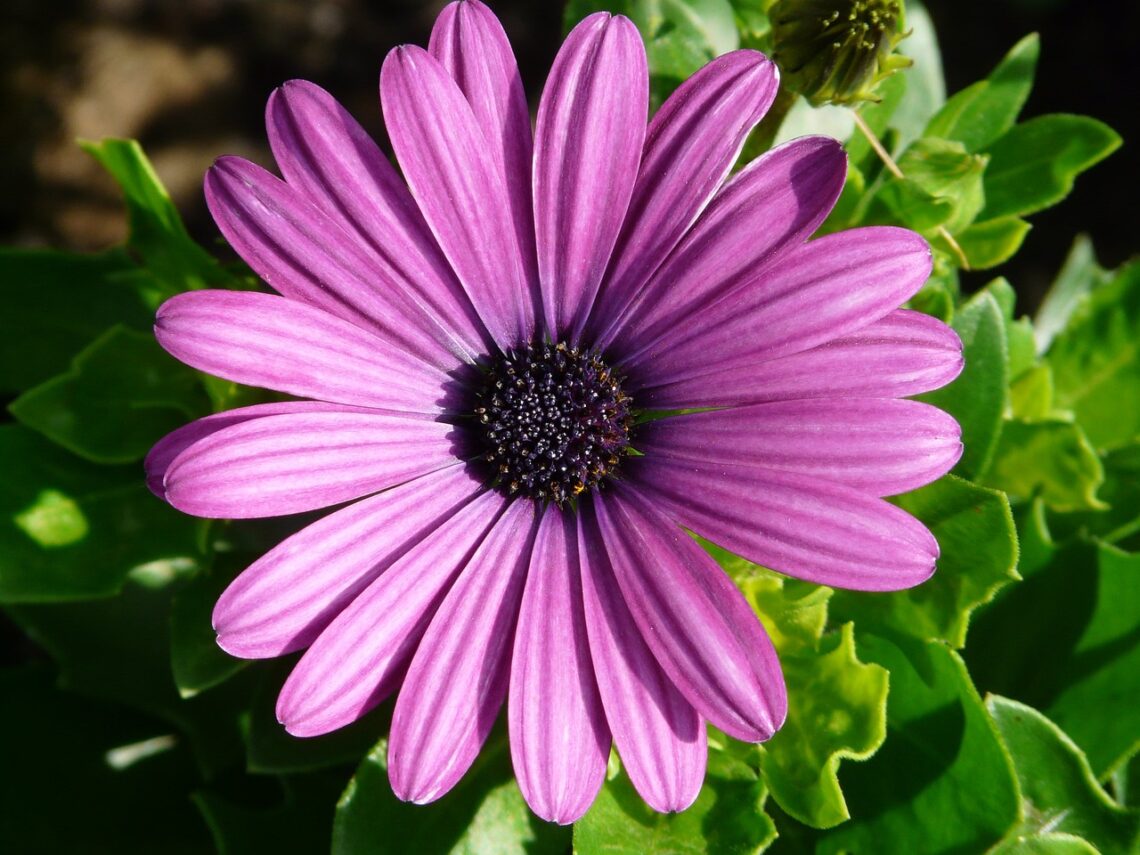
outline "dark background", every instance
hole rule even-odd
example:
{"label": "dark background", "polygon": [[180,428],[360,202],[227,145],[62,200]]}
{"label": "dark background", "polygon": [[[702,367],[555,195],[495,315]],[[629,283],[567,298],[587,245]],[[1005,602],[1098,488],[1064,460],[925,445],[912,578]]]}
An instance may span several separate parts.
{"label": "dark background", "polygon": [[[102,249],[124,237],[125,223],[115,187],[73,143],[75,137],[130,136],[140,138],[196,236],[209,242],[217,239],[200,195],[201,176],[216,155],[236,152],[270,165],[262,123],[264,100],[275,85],[294,76],[314,80],[333,92],[377,135],[382,135],[377,93],[378,68],[388,48],[403,41],[424,44],[442,0],[44,0],[5,0],[0,17],[0,189],[0,244]],[[1034,228],[1017,258],[1000,269],[1022,293],[1029,310],[1062,261],[1075,233],[1089,231],[1104,263],[1115,267],[1138,248],[1133,194],[1140,181],[1129,140],[1137,138],[1136,35],[1140,30],[1140,4],[1103,0],[927,0],[940,40],[951,93],[983,76],[1018,38],[1032,30],[1041,32],[1043,47],[1037,85],[1024,115],[1078,111],[1105,120],[1126,138],[1126,146],[1078,181],[1076,191],[1062,206],[1032,217]],[[517,50],[533,105],[560,40],[561,3],[491,0]],[[989,275],[966,278],[967,286],[979,286]]]}

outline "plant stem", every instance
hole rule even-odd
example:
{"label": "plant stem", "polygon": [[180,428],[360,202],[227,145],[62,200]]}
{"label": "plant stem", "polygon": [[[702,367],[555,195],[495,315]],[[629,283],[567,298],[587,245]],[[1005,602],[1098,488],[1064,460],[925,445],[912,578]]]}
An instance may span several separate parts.
{"label": "plant stem", "polygon": [[[896,178],[901,179],[905,178],[904,173],[873,131],[867,124],[857,110],[851,110],[856,124],[887,169]],[[959,266],[964,270],[970,270],[968,259],[958,243],[944,226],[937,226],[937,232],[945,241],[958,258]]]}

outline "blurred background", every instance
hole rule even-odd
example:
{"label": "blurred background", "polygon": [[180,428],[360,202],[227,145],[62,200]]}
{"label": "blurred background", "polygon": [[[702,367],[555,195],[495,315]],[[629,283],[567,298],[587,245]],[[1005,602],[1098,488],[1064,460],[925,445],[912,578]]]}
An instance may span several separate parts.
{"label": "blurred background", "polygon": [[[141,141],[196,237],[210,243],[218,240],[201,196],[201,175],[217,155],[234,152],[271,166],[262,123],[265,99],[274,86],[294,76],[313,80],[336,94],[375,135],[383,137],[377,93],[378,70],[386,50],[401,42],[425,43],[441,0],[5,0],[0,19],[0,137],[5,155],[0,162],[0,243],[91,250],[109,246],[125,236],[126,223],[116,188],[97,165],[74,145],[75,138],[134,137]],[[1110,0],[927,0],[940,40],[950,93],[984,76],[1018,38],[1034,29],[1042,34],[1042,57],[1037,84],[1023,116],[1052,112],[1080,112],[1104,120],[1125,137],[1125,147],[1081,180],[1066,203],[1037,215],[1025,247],[1009,265],[965,283],[974,288],[995,274],[1006,274],[1023,295],[1022,309],[1029,311],[1061,263],[1075,232],[1088,231],[1105,266],[1114,267],[1136,250],[1139,218],[1132,198],[1140,184],[1140,165],[1129,142],[1138,139],[1136,45],[1140,24],[1140,4]],[[531,103],[536,104],[547,68],[560,42],[561,3],[544,0],[491,0],[517,49]]]}

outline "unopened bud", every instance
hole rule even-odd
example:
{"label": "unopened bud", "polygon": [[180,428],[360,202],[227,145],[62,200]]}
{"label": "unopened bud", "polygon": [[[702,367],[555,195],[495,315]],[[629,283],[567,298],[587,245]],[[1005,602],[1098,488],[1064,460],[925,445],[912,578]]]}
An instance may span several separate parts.
{"label": "unopened bud", "polygon": [[805,96],[816,106],[826,103],[843,104],[878,99],[873,93],[877,85],[896,70],[909,66],[912,60],[893,52],[905,34],[901,30],[903,15],[901,0],[778,0],[769,11],[774,47],[773,55],[789,88]]}

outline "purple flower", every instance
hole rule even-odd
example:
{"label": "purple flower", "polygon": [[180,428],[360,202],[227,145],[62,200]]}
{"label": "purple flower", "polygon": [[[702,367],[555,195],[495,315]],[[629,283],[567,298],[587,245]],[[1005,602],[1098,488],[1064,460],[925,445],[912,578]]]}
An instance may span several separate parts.
{"label": "purple flower", "polygon": [[845,180],[846,158],[835,140],[808,136],[772,150],[729,178],[744,139],[776,95],[778,72],[762,54],[742,50],[715,59],[679,88],[647,126],[648,82],[645,51],[635,27],[624,17],[592,14],[568,35],[545,85],[534,134],[514,57],[498,20],[477,0],[459,0],[440,14],[427,51],[408,45],[389,53],[380,76],[383,112],[404,179],[341,106],[312,83],[288,82],[269,99],[268,132],[284,181],[240,158],[221,158],[205,179],[209,207],[228,241],[278,294],[201,291],[176,296],[159,309],[156,336],[170,353],[202,371],[303,399],[216,413],[162,439],[147,459],[151,488],[184,512],[211,518],[269,517],[350,503],[290,537],[246,569],[220,598],[213,616],[221,647],[239,657],[268,658],[308,648],[285,684],[276,711],[290,733],[309,737],[349,724],[398,689],[387,762],[397,796],[424,803],[446,794],[474,760],[506,699],[514,770],[527,801],[539,816],[565,824],[584,814],[602,783],[612,741],[636,789],[658,811],[682,810],[696,798],[705,770],[707,721],[739,740],[767,740],[785,720],[786,695],[774,648],[741,593],[686,529],[762,565],[821,584],[872,591],[906,589],[931,575],[939,548],[922,524],[883,499],[939,478],[960,456],[959,426],[938,408],[901,398],[943,386],[961,370],[961,343],[942,322],[899,308],[930,274],[930,250],[919,236],[898,228],[862,228],[807,241],[831,209]]}

